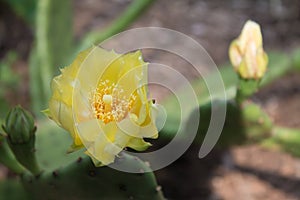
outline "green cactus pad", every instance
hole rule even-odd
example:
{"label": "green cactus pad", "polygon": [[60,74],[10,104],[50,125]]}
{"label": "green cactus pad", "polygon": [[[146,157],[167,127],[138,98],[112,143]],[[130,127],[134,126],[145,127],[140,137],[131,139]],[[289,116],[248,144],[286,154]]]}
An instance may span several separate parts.
{"label": "green cactus pad", "polygon": [[91,200],[96,199],[133,199],[144,200],[142,199],[157,200],[164,199],[161,191],[161,187],[157,185],[153,173],[143,173],[143,171],[149,170],[149,167],[143,162],[135,157],[122,153],[115,163],[123,164],[127,166],[131,166],[141,171],[142,172],[137,174],[118,171],[109,167],[95,167],[90,158],[86,157],[75,160],[66,167],[55,170],[51,172],[44,173],[40,176],[36,178],[31,176],[24,177],[24,184],[26,189],[32,194],[32,199],[58,200],[56,199],[65,200],[76,200],[87,199]]}

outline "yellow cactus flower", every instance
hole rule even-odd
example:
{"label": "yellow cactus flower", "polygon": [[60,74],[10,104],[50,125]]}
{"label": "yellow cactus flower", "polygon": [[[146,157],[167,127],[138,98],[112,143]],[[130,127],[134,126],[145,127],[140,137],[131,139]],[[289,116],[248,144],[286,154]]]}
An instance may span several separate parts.
{"label": "yellow cactus flower", "polygon": [[261,31],[260,26],[255,22],[248,20],[244,26],[240,36],[237,39],[233,40],[229,48],[229,56],[232,64],[241,77],[245,79],[258,79],[262,78],[266,71],[268,62],[268,58],[267,54],[263,51],[263,43]]}
{"label": "yellow cactus flower", "polygon": [[152,144],[144,141],[143,138],[158,138],[158,133],[155,124],[157,109],[153,102],[148,100],[147,95],[147,63],[144,62],[140,51],[121,55],[111,51],[107,51],[99,47],[95,47],[80,53],[70,66],[63,68],[60,75],[54,78],[51,84],[53,94],[50,100],[48,114],[55,122],[70,133],[74,141],[71,150],[75,150],[85,147],[87,151],[86,152],[92,159],[96,165],[107,165],[113,162],[116,155],[126,147],[129,147],[139,151],[144,150]]}

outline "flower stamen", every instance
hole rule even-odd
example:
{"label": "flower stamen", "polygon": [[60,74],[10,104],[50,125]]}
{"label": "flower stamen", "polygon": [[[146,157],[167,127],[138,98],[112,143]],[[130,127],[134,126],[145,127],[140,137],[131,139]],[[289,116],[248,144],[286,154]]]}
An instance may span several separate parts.
{"label": "flower stamen", "polygon": [[96,118],[103,121],[106,124],[112,121],[120,121],[125,118],[127,114],[131,109],[136,99],[136,94],[126,95],[125,94],[124,90],[119,87],[115,84],[110,82],[109,80],[104,80],[106,81],[101,81],[100,83],[91,96],[91,104]]}

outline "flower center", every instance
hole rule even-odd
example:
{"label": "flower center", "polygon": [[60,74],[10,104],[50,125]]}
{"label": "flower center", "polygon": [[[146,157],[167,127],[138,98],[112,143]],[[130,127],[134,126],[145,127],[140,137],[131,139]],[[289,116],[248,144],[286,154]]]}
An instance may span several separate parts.
{"label": "flower center", "polygon": [[91,95],[91,102],[95,117],[101,120],[106,124],[112,121],[120,121],[125,118],[127,114],[131,109],[136,99],[136,94],[125,94],[125,91],[117,86],[115,83],[111,83],[108,79],[104,81],[101,81],[99,85]]}

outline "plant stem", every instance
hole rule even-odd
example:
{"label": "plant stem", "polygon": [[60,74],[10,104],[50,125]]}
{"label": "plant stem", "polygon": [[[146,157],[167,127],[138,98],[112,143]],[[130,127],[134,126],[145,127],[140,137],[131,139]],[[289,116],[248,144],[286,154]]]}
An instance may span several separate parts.
{"label": "plant stem", "polygon": [[259,86],[260,80],[250,79],[245,79],[239,78],[239,82],[237,87],[236,100],[237,103],[240,104],[255,93],[258,90]]}
{"label": "plant stem", "polygon": [[27,171],[26,170],[16,159],[10,149],[6,141],[7,140],[3,140],[1,141],[0,142],[0,162],[13,172],[17,174],[22,174]]}
{"label": "plant stem", "polygon": [[287,128],[287,127],[274,126],[272,130],[272,137],[266,139],[262,141],[262,145],[268,148],[275,149],[273,148],[278,149],[278,148],[287,152],[290,153],[295,156],[300,157],[300,129]]}

